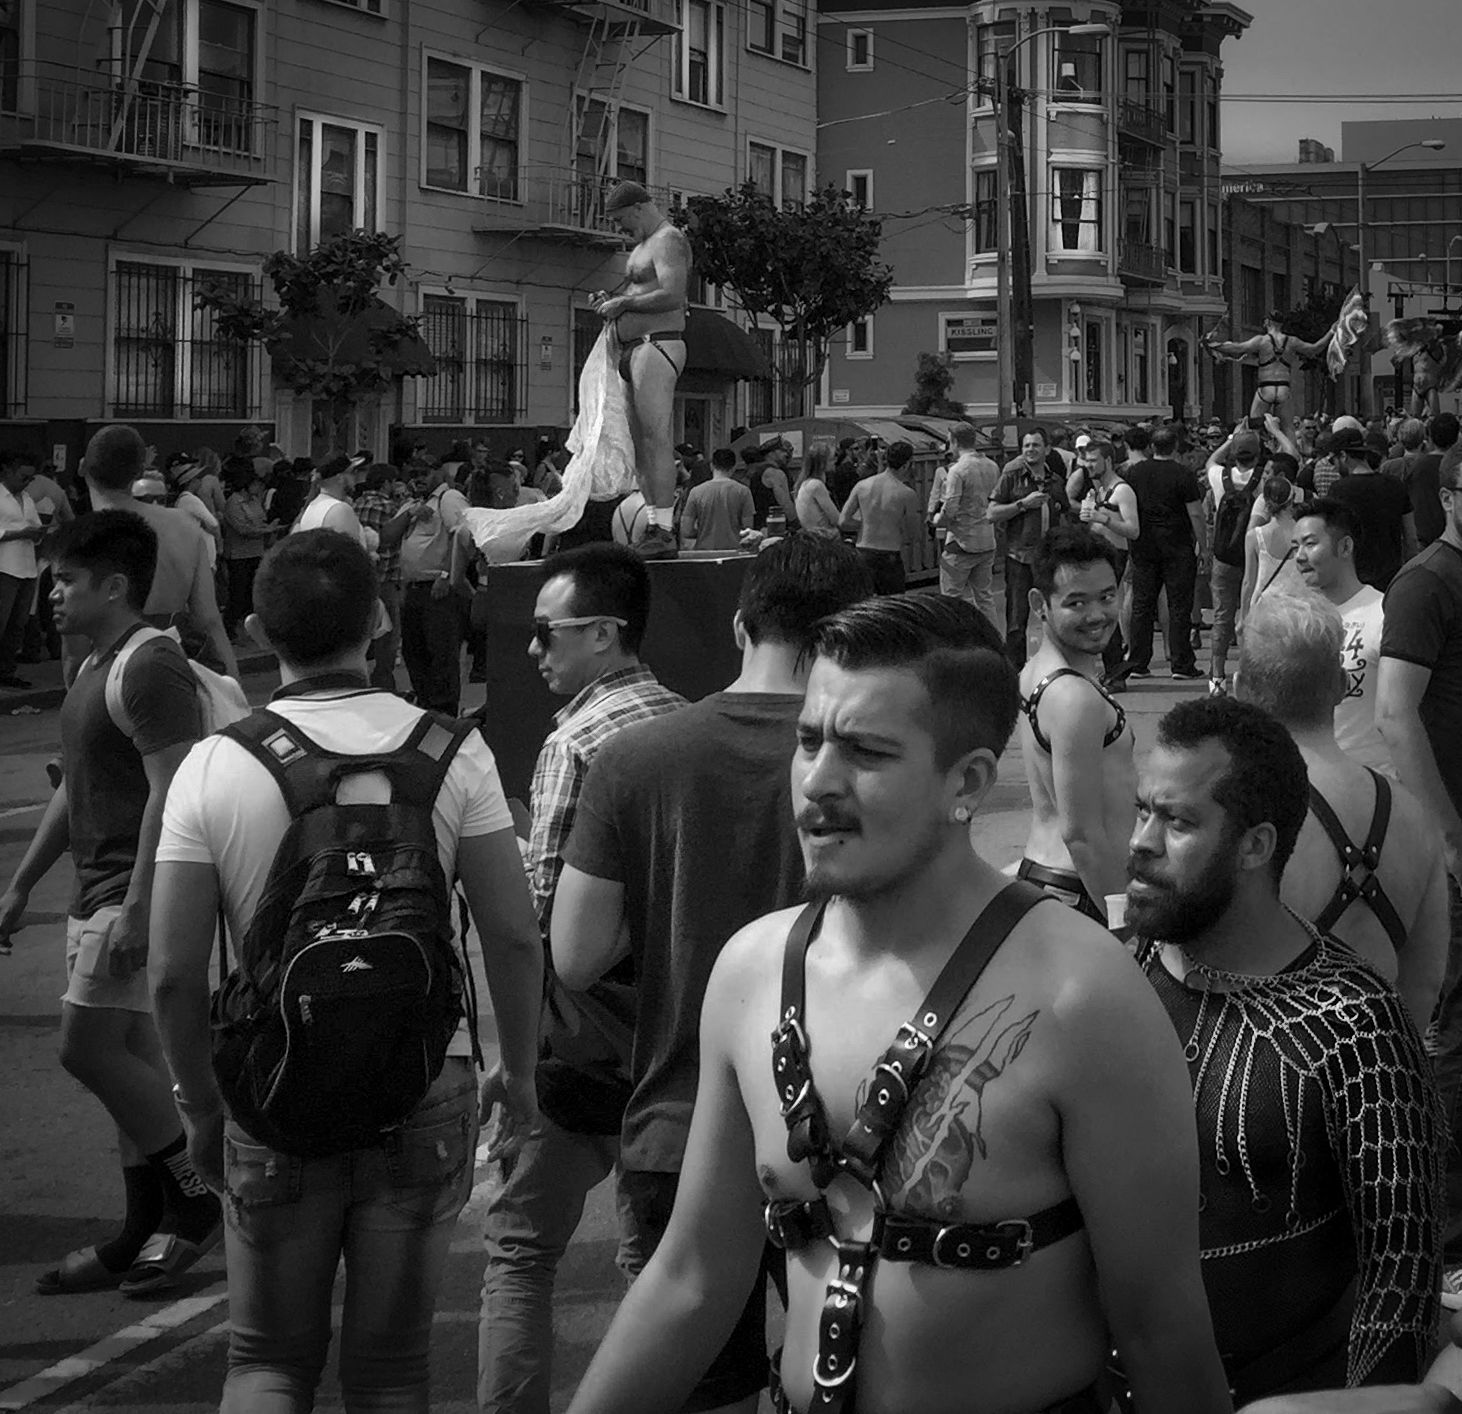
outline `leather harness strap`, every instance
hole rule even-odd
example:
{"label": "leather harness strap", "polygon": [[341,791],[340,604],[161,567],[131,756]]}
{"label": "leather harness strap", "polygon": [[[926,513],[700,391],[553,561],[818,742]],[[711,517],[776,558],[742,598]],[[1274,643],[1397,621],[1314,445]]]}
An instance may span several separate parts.
{"label": "leather harness strap", "polygon": [[855,1373],[869,1277],[878,1258],[974,1269],[999,1269],[1021,1264],[1034,1249],[1069,1236],[1083,1226],[1078,1204],[1071,1197],[1031,1217],[986,1224],[953,1224],[887,1212],[877,1183],[885,1149],[898,1130],[911,1097],[954,1015],[1007,936],[1028,911],[1049,896],[1019,881],[1003,888],[975,921],[945,965],[913,1019],[903,1024],[878,1063],[846,1137],[835,1147],[812,1075],[806,1030],[805,960],[826,904],[809,904],[790,929],[784,953],[780,1021],[772,1036],[774,1078],[788,1135],[787,1152],[793,1163],[807,1162],[813,1183],[822,1191],[843,1171],[874,1193],[875,1219],[869,1242],[840,1240],[825,1198],[769,1202],[765,1214],[770,1238],[792,1251],[816,1240],[830,1240],[838,1256],[838,1271],[826,1288],[813,1371],[814,1395],[808,1414],[851,1414]]}
{"label": "leather harness strap", "polygon": [[1376,798],[1370,827],[1364,845],[1356,848],[1331,805],[1312,783],[1310,787],[1310,808],[1338,853],[1342,866],[1342,878],[1330,900],[1314,922],[1320,932],[1328,932],[1357,899],[1364,901],[1383,928],[1394,949],[1399,950],[1406,940],[1407,930],[1381,883],[1377,871],[1391,816],[1392,796],[1389,784],[1383,776],[1367,767],[1375,786]]}

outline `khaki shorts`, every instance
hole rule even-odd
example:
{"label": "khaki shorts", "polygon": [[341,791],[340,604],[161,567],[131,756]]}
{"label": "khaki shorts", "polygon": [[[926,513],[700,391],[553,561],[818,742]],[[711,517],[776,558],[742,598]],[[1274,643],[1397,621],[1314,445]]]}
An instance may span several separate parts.
{"label": "khaki shorts", "polygon": [[101,907],[88,918],[69,917],[67,922],[66,957],[68,984],[61,1000],[79,1007],[116,1009],[151,1014],[151,1005],[146,966],[141,967],[124,978],[113,977],[109,971],[111,929],[121,910],[119,905]]}

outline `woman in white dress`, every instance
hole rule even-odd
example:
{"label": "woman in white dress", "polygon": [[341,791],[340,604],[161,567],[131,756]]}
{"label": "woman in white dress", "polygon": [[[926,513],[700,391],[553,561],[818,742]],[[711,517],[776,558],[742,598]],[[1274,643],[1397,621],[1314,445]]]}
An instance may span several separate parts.
{"label": "woman in white dress", "polygon": [[1295,527],[1298,502],[1295,484],[1283,474],[1271,472],[1264,481],[1246,537],[1245,572],[1237,627],[1241,626],[1249,610],[1267,592],[1274,591],[1291,595],[1303,595],[1307,588],[1295,562]]}

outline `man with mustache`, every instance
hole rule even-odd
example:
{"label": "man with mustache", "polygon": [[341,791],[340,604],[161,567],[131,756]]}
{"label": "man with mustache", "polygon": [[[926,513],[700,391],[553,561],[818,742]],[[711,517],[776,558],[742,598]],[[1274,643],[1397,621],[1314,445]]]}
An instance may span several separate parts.
{"label": "man with mustache", "polygon": [[1305,759],[1280,723],[1248,703],[1217,697],[1183,703],[1161,718],[1155,747],[1141,775],[1129,863],[1127,922],[1136,936],[1138,961],[1171,1018],[1189,1063],[1198,1128],[1203,1272],[1215,1332],[1236,1401],[1329,1387],[1416,1381],[1427,1366],[1437,1321],[1443,1211],[1441,1111],[1420,1038],[1395,990],[1353,954],[1284,908],[1278,886],[1306,816],[1309,796]]}
{"label": "man with mustache", "polygon": [[974,853],[969,821],[991,788],[1018,711],[1016,681],[997,632],[971,604],[916,594],[870,598],[819,625],[792,765],[792,794],[812,904],[771,914],[743,928],[719,954],[702,1009],[699,1089],[674,1210],[659,1248],[630,1291],[571,1408],[573,1414],[672,1414],[725,1340],[753,1285],[767,1235],[787,1249],[788,1318],[772,1405],[779,1412],[917,1411],[921,1414],[1105,1410],[1104,1367],[1113,1343],[1126,1355],[1139,1414],[1217,1414],[1230,1408],[1208,1322],[1196,1257],[1196,1151],[1182,1063],[1161,1009],[1110,935],[1022,883],[1007,881]]}
{"label": "man with mustache", "polygon": [[1118,627],[1118,585],[1113,549],[1084,526],[1063,526],[1048,532],[1038,547],[1032,569],[1031,609],[1043,623],[1042,645],[1021,671],[1021,745],[1033,808],[1032,823],[1018,875],[1105,926],[1107,919],[1105,896],[1121,892],[1125,879],[1124,841],[1132,829],[1134,781],[1132,733],[1121,705],[1099,684],[1102,653]]}

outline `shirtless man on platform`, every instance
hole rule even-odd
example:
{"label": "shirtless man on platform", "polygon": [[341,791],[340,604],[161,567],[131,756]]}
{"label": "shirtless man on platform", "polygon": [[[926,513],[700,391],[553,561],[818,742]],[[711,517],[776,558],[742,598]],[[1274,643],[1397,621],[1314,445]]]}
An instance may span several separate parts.
{"label": "shirtless man on platform", "polygon": [[1134,735],[1121,705],[1099,685],[1103,650],[1118,625],[1118,585],[1112,549],[1086,527],[1066,526],[1049,531],[1039,544],[1032,569],[1031,609],[1044,624],[1042,645],[1022,669],[1020,738],[1033,808],[1031,829],[1017,874],[1105,926],[1105,896],[1122,893],[1126,883],[1126,845],[1135,817]]}
{"label": "shirtless man on platform", "polygon": [[1301,359],[1319,357],[1331,343],[1332,331],[1318,341],[1307,343],[1282,331],[1282,314],[1275,312],[1266,317],[1264,332],[1248,340],[1239,342],[1213,340],[1210,333],[1204,344],[1213,355],[1232,360],[1252,359],[1258,370],[1258,381],[1250,412],[1252,420],[1272,414],[1278,417],[1286,437],[1292,440],[1294,436],[1294,414],[1291,383],[1293,374]]}
{"label": "shirtless man on platform", "polygon": [[640,487],[646,502],[648,527],[634,548],[644,558],[674,558],[678,551],[673,525],[676,479],[672,428],[674,390],[688,356],[684,336],[691,261],[689,244],[684,234],[664,217],[643,185],[628,180],[613,187],[606,201],[605,213],[636,242],[628,257],[623,293],[594,292],[591,305],[613,329],[619,370],[627,385],[626,404]]}
{"label": "shirtless man on platform", "polygon": [[792,768],[792,794],[812,905],[771,914],[741,930],[719,955],[702,1010],[700,1083],[677,1200],[663,1243],[630,1290],[571,1407],[571,1414],[671,1414],[728,1336],[756,1277],[768,1228],[787,1250],[788,1311],[775,1408],[805,1414],[1095,1413],[1106,1408],[1100,1382],[1113,1344],[1130,1364],[1137,1414],[1215,1414],[1230,1408],[1204,1302],[1197,1253],[1197,1159],[1190,1091],[1172,1028],[1119,945],[1099,927],[990,868],[971,848],[969,821],[990,790],[1017,713],[1017,685],[998,634],[971,604],[923,595],[873,598],[825,621],[818,631]]}
{"label": "shirtless man on platform", "polygon": [[881,594],[902,593],[906,582],[903,547],[915,544],[924,533],[923,517],[917,494],[906,484],[913,451],[910,443],[900,440],[888,447],[886,468],[856,483],[842,511],[841,529],[858,531],[857,548],[873,576],[875,591]]}

